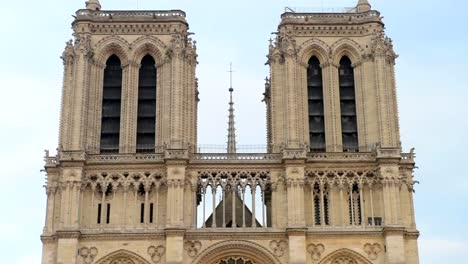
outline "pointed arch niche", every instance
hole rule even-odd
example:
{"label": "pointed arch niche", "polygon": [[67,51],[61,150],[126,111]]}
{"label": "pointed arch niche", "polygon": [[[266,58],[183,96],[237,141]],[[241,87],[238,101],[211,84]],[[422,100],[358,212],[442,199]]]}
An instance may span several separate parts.
{"label": "pointed arch niche", "polygon": [[132,252],[125,250],[120,250],[115,252],[111,253],[97,261],[96,264],[150,264],[150,263],[140,256]]}
{"label": "pointed arch niche", "polygon": [[315,56],[313,56],[308,60],[307,77],[307,85],[308,107],[309,140],[311,152],[324,152],[326,148],[325,133],[325,124],[323,86],[322,71],[319,59]]}
{"label": "pointed arch niche", "polygon": [[118,56],[112,55],[106,60],[106,65],[104,70],[103,91],[102,109],[101,116],[101,125],[100,148],[101,153],[115,153],[119,151],[120,126],[121,108],[122,78],[122,72],[121,61]]}
{"label": "pointed arch niche", "polygon": [[341,120],[342,134],[343,152],[359,152],[357,119],[355,90],[354,71],[351,60],[347,56],[343,56],[340,61],[339,72],[339,90],[340,98]]}
{"label": "pointed arch niche", "polygon": [[137,123],[136,148],[137,152],[154,152],[155,144],[156,111],[156,93],[157,71],[154,58],[150,55],[147,55],[142,58],[139,71],[138,94],[138,106]]}
{"label": "pointed arch niche", "polygon": [[352,250],[348,249],[340,249],[331,253],[321,261],[320,260],[319,264],[373,264],[363,256]]}

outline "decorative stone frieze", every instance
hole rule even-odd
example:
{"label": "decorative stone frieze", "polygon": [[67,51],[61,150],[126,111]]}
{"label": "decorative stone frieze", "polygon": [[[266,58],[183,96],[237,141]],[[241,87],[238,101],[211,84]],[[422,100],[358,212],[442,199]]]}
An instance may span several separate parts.
{"label": "decorative stone frieze", "polygon": [[98,254],[98,249],[95,247],[86,248],[88,247],[82,247],[79,251],[80,256],[83,258],[84,263],[89,264],[93,263],[94,259]]}
{"label": "decorative stone frieze", "polygon": [[277,257],[282,257],[285,253],[287,249],[288,245],[287,241],[285,240],[272,240],[270,243],[270,248]]}
{"label": "decorative stone frieze", "polygon": [[325,250],[325,246],[322,244],[309,244],[307,247],[307,251],[311,256],[312,260],[315,262],[321,259],[321,255],[324,251]]}
{"label": "decorative stone frieze", "polygon": [[165,247],[160,245],[161,246],[150,246],[147,251],[147,252],[150,256],[152,261],[155,263],[160,263],[165,252]]}
{"label": "decorative stone frieze", "polygon": [[202,247],[202,243],[199,241],[185,241],[184,246],[184,248],[188,256],[192,258],[195,258],[198,254]]}
{"label": "decorative stone frieze", "polygon": [[378,258],[378,254],[381,252],[382,248],[380,244],[379,243],[375,243],[371,244],[372,243],[366,243],[363,248],[364,252],[366,252],[368,255],[369,259],[374,260],[375,260]]}

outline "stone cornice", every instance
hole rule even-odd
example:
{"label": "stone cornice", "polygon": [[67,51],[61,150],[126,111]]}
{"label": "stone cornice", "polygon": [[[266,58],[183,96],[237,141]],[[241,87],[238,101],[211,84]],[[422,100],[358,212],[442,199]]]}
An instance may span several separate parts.
{"label": "stone cornice", "polygon": [[56,231],[56,232],[55,236],[59,239],[79,239],[81,236],[81,232],[79,231]]}
{"label": "stone cornice", "polygon": [[401,226],[385,226],[383,230],[385,236],[394,235],[404,235],[405,233],[405,227]]}
{"label": "stone cornice", "polygon": [[140,10],[134,11],[100,11],[85,9],[81,9],[76,12],[75,17],[73,24],[74,25],[80,22],[96,22],[107,23],[111,22],[113,23],[120,22],[133,23],[142,22],[147,23],[176,22],[184,24],[185,26],[189,26],[185,18],[186,16],[185,12],[178,10],[163,10],[141,11]]}
{"label": "stone cornice", "polygon": [[83,241],[108,241],[131,240],[164,240],[166,236],[165,235],[164,231],[158,230],[160,231],[152,231],[152,233],[139,233],[133,232],[125,233],[127,232],[115,233],[107,233],[95,234],[83,233],[80,240]]}
{"label": "stone cornice", "polygon": [[287,235],[290,236],[302,236],[306,234],[307,228],[287,228],[286,231]]}
{"label": "stone cornice", "polygon": [[406,237],[404,238],[411,239],[418,239],[420,235],[420,232],[416,230],[407,230],[404,235]]}
{"label": "stone cornice", "polygon": [[166,236],[169,237],[180,236],[184,236],[186,232],[186,229],[182,228],[166,228],[165,231]]}
{"label": "stone cornice", "polygon": [[237,228],[235,229],[231,228],[227,228],[223,230],[214,230],[209,228],[205,228],[207,229],[190,230],[185,234],[185,238],[192,240],[196,239],[200,239],[217,240],[215,239],[224,240],[244,239],[247,240],[251,239],[260,240],[283,239],[287,238],[286,232],[282,231],[277,231],[270,229],[257,228],[257,230],[253,229],[247,229]]}

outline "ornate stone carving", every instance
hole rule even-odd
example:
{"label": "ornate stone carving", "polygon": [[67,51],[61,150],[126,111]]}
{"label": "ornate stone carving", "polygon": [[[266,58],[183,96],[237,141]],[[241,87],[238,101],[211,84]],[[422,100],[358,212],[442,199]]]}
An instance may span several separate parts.
{"label": "ornate stone carving", "polygon": [[324,251],[325,250],[325,246],[322,244],[309,244],[307,247],[307,252],[310,254],[313,261],[318,261],[321,257],[321,255]]}
{"label": "ornate stone carving", "polygon": [[368,255],[369,259],[374,260],[375,260],[378,258],[378,254],[380,253],[382,249],[380,244],[378,243],[370,244],[372,243],[366,243],[363,248],[364,250]]}
{"label": "ornate stone carving", "polygon": [[202,247],[202,243],[199,241],[186,241],[184,244],[184,248],[186,251],[188,256],[192,258],[196,257]]}
{"label": "ornate stone carving", "polygon": [[89,264],[93,262],[95,257],[97,256],[98,252],[97,248],[93,247],[90,248],[84,247],[79,250],[80,257],[81,256],[83,259],[84,263]]}
{"label": "ornate stone carving", "polygon": [[286,240],[272,240],[269,245],[274,254],[279,257],[283,256],[287,249],[288,245],[288,244]]}
{"label": "ornate stone carving", "polygon": [[340,257],[336,259],[331,262],[331,264],[357,264],[357,263],[354,259],[347,257]]}
{"label": "ornate stone carving", "polygon": [[161,246],[154,247],[156,246],[150,246],[147,251],[150,256],[151,256],[151,260],[155,263],[159,263],[162,259],[162,257],[165,253],[165,247]]}
{"label": "ornate stone carving", "polygon": [[65,64],[72,63],[74,59],[75,55],[74,46],[73,47],[73,42],[72,40],[68,40],[70,41],[66,42],[66,46],[63,53],[61,57],[64,63]]}

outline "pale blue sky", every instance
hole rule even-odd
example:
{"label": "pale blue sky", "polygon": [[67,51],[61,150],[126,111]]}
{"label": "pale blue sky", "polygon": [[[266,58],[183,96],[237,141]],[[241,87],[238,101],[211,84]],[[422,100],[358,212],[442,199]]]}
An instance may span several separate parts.
{"label": "pale blue sky", "polygon": [[[400,55],[396,67],[403,149],[416,148],[418,169],[415,176],[422,183],[416,186],[415,200],[417,223],[422,234],[420,238],[420,255],[422,264],[460,263],[468,251],[468,176],[463,168],[468,162],[465,152],[468,147],[466,138],[468,129],[467,84],[468,55],[465,51],[468,46],[468,0],[369,0],[374,8],[382,12],[389,36],[393,39],[396,52]],[[0,6],[0,125],[0,159],[4,167],[0,177],[3,184],[0,196],[0,246],[2,253],[2,263],[40,263],[41,245],[39,238],[43,227],[45,210],[44,174],[38,171],[42,168],[43,149],[55,149],[57,144],[62,68],[60,56],[66,42],[71,36],[70,24],[75,11],[85,5],[83,0],[5,1]],[[139,0],[139,9],[181,9],[187,12],[191,30],[198,42],[199,64],[197,72],[200,82],[199,143],[221,144],[225,142],[228,100],[228,66],[232,60],[236,72],[234,81],[238,138],[239,144],[265,144],[264,106],[261,102],[264,78],[269,71],[265,64],[269,35],[275,30],[285,6],[302,7],[321,7],[322,0],[289,1],[285,0],[225,1]],[[137,9],[136,0],[101,0],[104,9]],[[355,5],[358,0],[323,0],[326,7],[347,7]]]}

